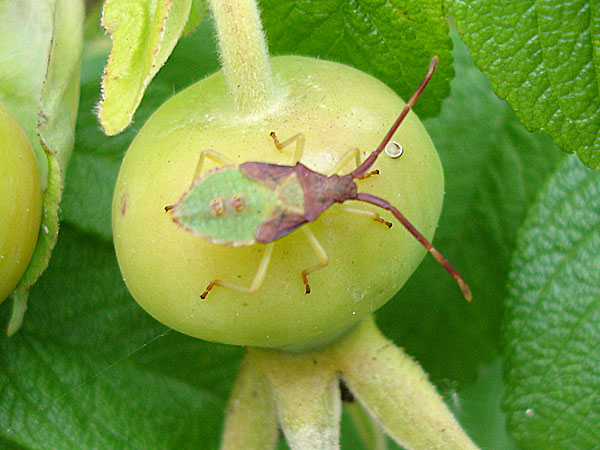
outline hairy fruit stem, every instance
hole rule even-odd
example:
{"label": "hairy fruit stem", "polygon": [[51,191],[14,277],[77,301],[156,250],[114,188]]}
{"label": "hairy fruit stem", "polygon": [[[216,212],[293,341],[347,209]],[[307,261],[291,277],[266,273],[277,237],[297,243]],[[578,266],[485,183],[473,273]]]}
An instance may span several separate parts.
{"label": "hairy fruit stem", "polygon": [[233,96],[236,109],[243,114],[256,115],[268,108],[274,98],[275,90],[266,41],[262,28],[259,11],[255,0],[208,0],[215,22],[221,63],[230,94]]}
{"label": "hairy fruit stem", "polygon": [[385,431],[394,441],[408,450],[479,450],[456,421],[420,366],[381,334],[372,318],[367,318],[338,340],[318,349],[304,352],[289,352],[280,350],[248,347],[229,405],[221,450],[236,450],[243,447],[230,444],[236,442],[261,442],[262,448],[269,449],[274,448],[273,431],[275,416],[291,450],[339,450],[341,403],[339,380],[342,379],[356,401],[353,414],[363,438],[379,450],[386,447],[381,431]]}

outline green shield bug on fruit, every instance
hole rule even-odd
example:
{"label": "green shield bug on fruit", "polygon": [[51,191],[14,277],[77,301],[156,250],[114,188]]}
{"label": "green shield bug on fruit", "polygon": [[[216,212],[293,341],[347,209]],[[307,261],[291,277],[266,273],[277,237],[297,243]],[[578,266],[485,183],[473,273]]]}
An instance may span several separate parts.
{"label": "green shield bug on fruit", "polygon": [[[212,243],[232,247],[248,246],[258,243],[268,244],[253,281],[249,287],[218,280],[211,280],[200,298],[205,298],[215,285],[250,293],[257,292],[264,279],[272,253],[273,243],[301,226],[314,221],[333,204],[354,200],[372,204],[388,211],[417,239],[457,282],[465,298],[470,301],[472,297],[471,291],[463,279],[444,257],[408,220],[404,215],[387,201],[369,193],[359,192],[355,180],[364,179],[379,172],[370,170],[380,154],[391,142],[392,137],[427,85],[439,61],[436,55],[432,60],[426,75],[406,105],[377,148],[360,164],[358,148],[350,150],[329,174],[315,172],[299,162],[302,156],[305,140],[301,132],[281,143],[272,131],[271,135],[278,150],[295,143],[294,165],[281,165],[258,162],[245,162],[239,165],[232,164],[226,157],[212,150],[205,150],[200,155],[192,184],[176,204],[165,207],[175,222],[193,234],[199,236]],[[319,260],[316,264],[301,271],[306,293],[310,293],[308,274],[327,266],[328,260],[326,252],[308,227],[302,227]],[[393,226],[375,213],[346,208],[350,212],[365,215],[389,227]],[[202,174],[203,162],[208,157],[222,166]],[[339,171],[352,159],[356,160],[356,169],[345,175],[338,175]]]}

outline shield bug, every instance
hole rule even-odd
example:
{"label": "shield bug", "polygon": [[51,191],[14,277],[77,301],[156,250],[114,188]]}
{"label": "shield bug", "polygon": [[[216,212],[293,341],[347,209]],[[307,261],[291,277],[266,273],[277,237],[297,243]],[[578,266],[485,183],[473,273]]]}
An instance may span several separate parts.
{"label": "shield bug", "polygon": [[[429,252],[449,273],[457,282],[465,298],[470,301],[472,297],[469,287],[458,273],[435,247],[406,219],[402,213],[387,201],[370,193],[358,192],[355,179],[364,179],[379,172],[370,170],[380,154],[390,144],[398,145],[390,140],[427,85],[437,65],[438,59],[435,55],[424,78],[377,148],[360,164],[358,149],[351,150],[329,174],[315,172],[299,162],[304,148],[304,136],[300,133],[283,142],[279,141],[274,132],[270,133],[275,145],[280,150],[289,145],[295,144],[294,165],[280,165],[261,162],[245,162],[236,166],[222,155],[212,150],[203,151],[200,155],[193,182],[177,203],[165,207],[177,224],[212,243],[231,247],[248,246],[258,243],[268,244],[254,279],[249,287],[212,279],[200,297],[204,299],[215,285],[251,293],[259,289],[265,276],[272,252],[273,242],[302,226],[315,220],[333,204],[354,200],[372,204],[390,212]],[[328,265],[328,255],[308,227],[302,227],[319,260],[317,264],[301,271],[306,293],[310,293],[309,274]],[[366,215],[389,227],[393,225],[384,220],[375,212],[362,211],[346,208],[350,211]],[[202,167],[206,157],[222,165],[203,174]],[[338,175],[339,171],[354,158],[358,167],[346,175]]]}

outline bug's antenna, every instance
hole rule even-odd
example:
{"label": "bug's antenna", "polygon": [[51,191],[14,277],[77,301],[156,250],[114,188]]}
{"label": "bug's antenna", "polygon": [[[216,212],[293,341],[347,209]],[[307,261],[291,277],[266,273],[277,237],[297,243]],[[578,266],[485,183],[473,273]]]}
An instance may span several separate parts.
{"label": "bug's antenna", "polygon": [[374,195],[360,191],[355,199],[361,201],[366,202],[390,211],[402,224],[430,253],[446,270],[457,282],[461,290],[463,295],[469,303],[472,299],[472,294],[469,287],[462,277],[452,266],[440,252],[414,227],[402,213],[387,201]]}
{"label": "bug's antenna", "polygon": [[427,73],[399,116],[387,133],[375,151],[370,154],[361,165],[351,172],[352,178],[361,178],[371,167],[379,155],[384,149],[390,141],[392,137],[421,94],[424,90],[431,78],[438,64],[438,57],[436,54],[431,61]]}

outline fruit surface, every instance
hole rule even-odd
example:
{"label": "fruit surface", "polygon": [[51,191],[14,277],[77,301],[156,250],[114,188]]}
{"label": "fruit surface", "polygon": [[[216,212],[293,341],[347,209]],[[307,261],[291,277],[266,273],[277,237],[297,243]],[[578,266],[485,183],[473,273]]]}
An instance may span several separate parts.
{"label": "fruit surface", "polygon": [[[232,248],[208,242],[174,223],[164,206],[175,204],[191,185],[200,152],[211,148],[235,162],[258,161],[290,165],[294,146],[278,151],[269,135],[273,130],[282,141],[300,132],[307,138],[302,163],[319,172],[327,174],[350,149],[359,147],[362,159],[377,146],[404,106],[404,102],[377,79],[344,65],[307,58],[287,56],[271,59],[279,93],[270,111],[250,118],[236,115],[221,72],[206,78],[170,99],[147,121],[125,154],[113,198],[113,229],[116,251],[125,282],[136,301],[155,318],[181,332],[207,340],[231,344],[302,349],[330,341],[389,300],[412,274],[426,253],[419,243],[385,211],[379,211],[384,218],[395,223],[392,229],[363,216],[345,213],[336,204],[309,226],[329,256],[329,266],[309,275],[312,294],[305,295],[300,271],[319,262],[301,229],[277,241],[263,286],[251,295],[216,286],[204,301],[199,298],[209,282],[215,278],[247,286],[251,283],[266,246],[259,244],[244,248]],[[443,176],[439,159],[429,136],[415,114],[411,112],[393,139],[404,147],[404,154],[396,160],[383,153],[374,166],[381,174],[357,182],[359,190],[379,195],[400,209],[428,239],[433,235],[442,206]],[[350,201],[345,206],[374,210],[372,206]],[[341,173],[346,173],[357,167],[352,160]],[[205,171],[216,165],[206,160]]]}
{"label": "fruit surface", "polygon": [[0,208],[1,212],[0,217],[0,302],[6,298],[12,292],[26,269],[36,244],[40,226],[42,207],[42,195],[39,178],[38,169],[33,150],[21,126],[9,111],[0,102]]}

